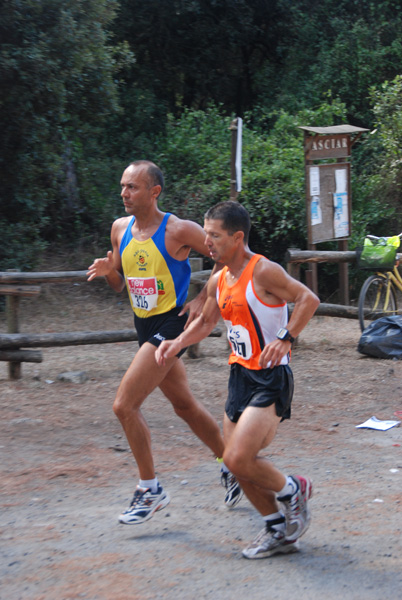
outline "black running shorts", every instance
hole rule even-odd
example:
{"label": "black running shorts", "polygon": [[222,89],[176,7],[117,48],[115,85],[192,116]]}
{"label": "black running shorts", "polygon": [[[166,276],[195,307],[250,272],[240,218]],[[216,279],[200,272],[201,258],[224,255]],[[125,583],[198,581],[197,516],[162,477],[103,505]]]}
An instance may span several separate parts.
{"label": "black running shorts", "polygon": [[236,423],[247,406],[262,407],[267,407],[275,403],[276,412],[277,416],[281,417],[281,422],[285,419],[289,419],[291,415],[291,403],[293,395],[294,387],[292,370],[289,365],[280,365],[271,369],[252,370],[248,369],[237,363],[233,363],[231,367],[228,386],[228,396],[225,407],[225,411],[228,417],[232,422]]}
{"label": "black running shorts", "polygon": [[[187,315],[179,316],[178,315],[183,307],[177,307],[168,312],[146,318],[137,317],[134,313],[134,323],[138,336],[138,340],[140,347],[143,343],[148,342],[157,347],[158,347],[164,339],[169,340],[174,339],[182,333],[187,320]],[[177,356],[181,356],[186,351],[185,347]]]}

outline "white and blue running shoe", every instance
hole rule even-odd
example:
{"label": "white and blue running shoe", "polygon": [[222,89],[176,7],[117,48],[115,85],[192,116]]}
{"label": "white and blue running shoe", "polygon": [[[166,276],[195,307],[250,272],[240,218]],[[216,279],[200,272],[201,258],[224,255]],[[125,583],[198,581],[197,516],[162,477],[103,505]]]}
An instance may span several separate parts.
{"label": "white and blue running shoe", "polygon": [[119,517],[119,522],[125,524],[140,524],[148,520],[153,516],[155,512],[160,510],[169,504],[170,500],[169,496],[159,484],[156,493],[152,493],[149,488],[144,489],[138,486],[137,487],[130,505],[128,509],[123,512]]}

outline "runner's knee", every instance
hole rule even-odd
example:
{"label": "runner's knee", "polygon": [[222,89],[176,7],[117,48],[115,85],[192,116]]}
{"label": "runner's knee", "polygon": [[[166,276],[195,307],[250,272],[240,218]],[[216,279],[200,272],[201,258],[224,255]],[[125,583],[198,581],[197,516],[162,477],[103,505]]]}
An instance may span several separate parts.
{"label": "runner's knee", "polygon": [[198,408],[197,404],[193,401],[191,397],[188,399],[179,401],[179,402],[172,403],[173,408],[176,414],[181,418],[185,420],[192,417],[196,413],[198,412]]}
{"label": "runner's knee", "polygon": [[236,449],[227,448],[224,452],[223,457],[223,462],[231,472],[235,476],[240,479],[247,479],[250,469],[250,461],[249,457],[246,457],[240,452]]}
{"label": "runner's knee", "polygon": [[132,415],[140,409],[136,402],[125,394],[118,392],[114,401],[113,405],[113,409],[114,413],[120,421],[124,420],[129,414]]}

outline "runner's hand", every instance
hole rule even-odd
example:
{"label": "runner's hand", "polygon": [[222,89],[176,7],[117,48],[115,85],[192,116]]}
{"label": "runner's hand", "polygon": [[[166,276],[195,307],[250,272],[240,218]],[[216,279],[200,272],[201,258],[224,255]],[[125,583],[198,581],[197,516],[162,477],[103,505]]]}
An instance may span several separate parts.
{"label": "runner's hand", "polygon": [[157,348],[155,354],[155,360],[159,366],[163,366],[166,364],[166,360],[177,355],[181,348],[180,344],[177,343],[176,340],[164,340]]}
{"label": "runner's hand", "polygon": [[90,281],[97,277],[103,277],[108,275],[114,268],[113,253],[110,251],[108,251],[107,256],[104,258],[95,259],[88,269],[87,273],[88,281]]}
{"label": "runner's hand", "polygon": [[183,314],[188,313],[188,318],[184,329],[187,329],[191,322],[195,320],[201,314],[204,303],[205,298],[201,298],[199,295],[192,300],[186,303],[179,314],[179,316],[185,315]]}
{"label": "runner's hand", "polygon": [[281,364],[282,358],[290,351],[291,345],[291,341],[285,341],[277,339],[270,343],[266,345],[261,353],[259,360],[259,365],[263,368],[272,368]]}

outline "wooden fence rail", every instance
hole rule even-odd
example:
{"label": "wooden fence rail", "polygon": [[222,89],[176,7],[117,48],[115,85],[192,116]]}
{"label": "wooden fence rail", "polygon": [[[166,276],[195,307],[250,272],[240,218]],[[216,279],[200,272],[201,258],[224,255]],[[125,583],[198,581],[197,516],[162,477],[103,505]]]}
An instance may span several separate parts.
{"label": "wooden fence rail", "polygon": [[[297,279],[300,279],[300,264],[307,263],[351,263],[356,262],[357,254],[355,251],[331,251],[301,250],[296,248],[287,250],[285,257],[288,273]],[[327,316],[352,319],[358,319],[358,308],[354,306],[337,304],[321,303],[316,310],[315,315],[320,316]]]}
{"label": "wooden fence rail", "polygon": [[[125,330],[97,331],[84,331],[57,333],[27,334],[20,333],[6,334],[0,334],[0,349],[5,349],[10,350],[22,348],[43,347],[52,347],[69,346],[99,344],[121,342],[138,341],[136,330],[127,329]],[[218,337],[222,334],[219,328],[215,328],[210,335],[212,337]]]}
{"label": "wooden fence rail", "polygon": [[[7,361],[9,365],[9,379],[19,379],[21,375],[21,362],[42,362],[43,357],[41,352],[30,348],[81,345],[136,341],[138,340],[136,330],[92,331],[82,331],[58,333],[26,334],[19,332],[19,302],[21,297],[32,297],[40,294],[41,286],[36,284],[51,283],[74,283],[87,281],[87,271],[37,272],[32,273],[13,271],[0,272],[0,295],[7,296],[7,323],[8,333],[0,335],[0,361]],[[206,282],[211,272],[210,270],[192,272],[191,283],[196,290]],[[198,344],[189,348],[189,355],[194,358],[199,355]],[[217,337],[221,335],[221,331],[217,328],[212,331],[210,337]]]}
{"label": "wooden fence rail", "polygon": [[285,255],[285,259],[286,263],[293,263],[297,264],[306,263],[319,263],[321,262],[338,263],[356,262],[357,255],[356,251],[324,251],[292,249],[288,249]]}
{"label": "wooden fence rail", "polygon": [[[87,282],[87,271],[44,272],[29,272],[8,271],[4,272],[0,272],[0,286],[4,284],[16,284],[20,285],[24,284],[45,283],[58,283],[81,282]],[[200,270],[191,274],[191,283],[198,284],[206,282],[212,270]],[[0,287],[0,295],[2,292],[3,287]]]}
{"label": "wooden fence rail", "polygon": [[29,272],[8,271],[4,272],[0,272],[0,285],[2,284],[51,283],[62,283],[87,281],[87,271],[42,272]]}
{"label": "wooden fence rail", "polygon": [[[38,284],[51,283],[87,282],[87,271],[41,272],[32,273],[12,271],[0,272],[0,293],[9,297],[8,309],[8,334],[0,334],[0,360],[9,361],[9,368],[10,378],[15,379],[19,378],[21,362],[41,362],[42,358],[41,353],[26,348],[108,343],[137,340],[137,333],[133,330],[87,332],[75,332],[40,334],[25,334],[19,333],[18,322],[18,304],[20,297],[28,297],[37,295],[41,292]],[[357,255],[356,251],[325,251],[290,249],[286,252],[285,258],[289,273],[299,279],[300,263],[356,263]],[[358,319],[358,308],[354,306],[321,303],[315,314],[319,315],[354,319]],[[191,278],[191,283],[197,289],[207,281],[210,275],[211,270],[199,270],[192,273]],[[221,336],[220,330],[215,329],[210,336]],[[195,346],[192,356],[197,356]]]}

